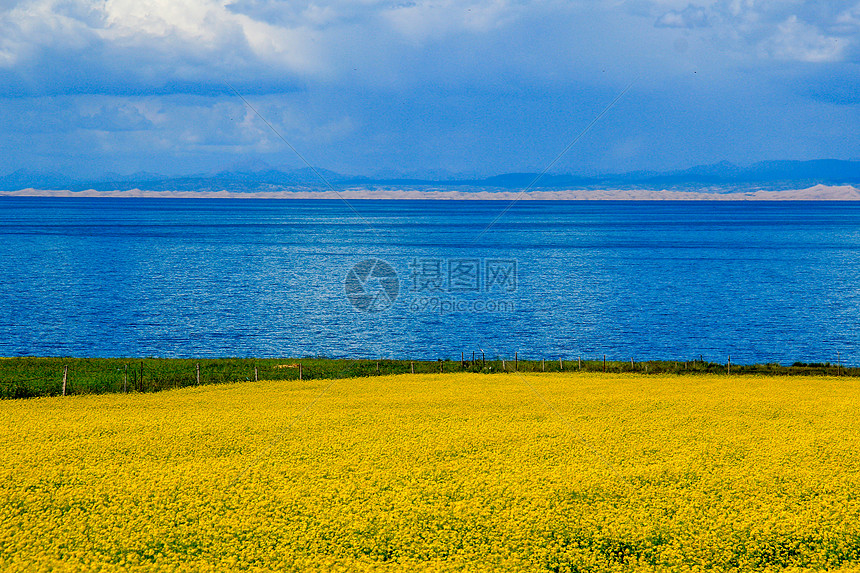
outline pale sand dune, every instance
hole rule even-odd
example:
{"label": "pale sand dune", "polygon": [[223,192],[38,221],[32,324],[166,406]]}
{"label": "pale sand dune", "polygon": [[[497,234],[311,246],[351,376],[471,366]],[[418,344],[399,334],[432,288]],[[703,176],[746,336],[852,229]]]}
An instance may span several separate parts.
{"label": "pale sand dune", "polygon": [[122,191],[97,191],[92,189],[83,191],[24,189],[16,191],[0,192],[0,196],[55,197],[170,198],[307,199],[411,199],[456,200],[570,200],[723,201],[860,201],[860,190],[852,186],[833,186],[818,185],[805,189],[770,191],[761,190],[739,193],[717,193],[713,192],[633,189],[531,191],[526,193],[511,191],[481,191],[469,192],[442,188],[436,189],[367,188],[354,187],[341,190],[337,193],[330,191],[309,191],[305,190],[241,193],[222,191],[215,192],[126,190]]}

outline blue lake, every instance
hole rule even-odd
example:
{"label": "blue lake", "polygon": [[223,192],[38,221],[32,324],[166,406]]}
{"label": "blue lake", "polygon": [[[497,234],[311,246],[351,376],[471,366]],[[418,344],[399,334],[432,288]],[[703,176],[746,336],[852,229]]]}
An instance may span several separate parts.
{"label": "blue lake", "polygon": [[0,356],[37,355],[202,357],[233,356],[289,356],[455,358],[482,348],[490,356],[541,358],[688,359],[700,356],[716,361],[790,363],[794,361],[860,363],[860,204],[776,202],[517,202],[499,219],[508,202],[444,201],[351,201],[164,199],[0,198]]}

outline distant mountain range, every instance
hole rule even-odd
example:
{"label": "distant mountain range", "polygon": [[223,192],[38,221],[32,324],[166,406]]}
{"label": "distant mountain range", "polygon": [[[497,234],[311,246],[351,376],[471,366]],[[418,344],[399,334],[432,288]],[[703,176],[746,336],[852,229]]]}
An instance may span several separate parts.
{"label": "distant mountain range", "polygon": [[805,188],[817,185],[860,185],[860,161],[826,160],[807,161],[765,161],[744,168],[725,162],[668,172],[653,172],[645,171],[589,177],[566,174],[547,174],[538,178],[538,173],[508,173],[481,179],[457,179],[374,178],[344,175],[329,170],[308,168],[286,171],[277,170],[261,162],[240,166],[213,173],[182,176],[169,176],[145,172],[124,176],[109,173],[97,178],[83,180],[69,177],[57,172],[22,169],[0,177],[0,191],[13,191],[23,189],[47,189],[113,191],[140,189],[154,191],[195,191],[264,192],[298,188],[311,190],[328,188],[328,183],[337,188],[358,186],[370,188],[378,186],[491,188],[511,190],[525,189],[529,186],[534,189],[596,189],[600,188],[637,189],[709,189],[713,192],[729,192],[744,188],[772,190]]}

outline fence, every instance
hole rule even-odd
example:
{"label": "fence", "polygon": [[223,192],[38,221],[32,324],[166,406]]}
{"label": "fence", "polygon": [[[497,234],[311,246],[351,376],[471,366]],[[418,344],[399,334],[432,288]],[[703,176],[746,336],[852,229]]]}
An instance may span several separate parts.
{"label": "fence", "polygon": [[318,358],[290,359],[248,359],[70,358],[40,358],[28,357],[0,359],[0,398],[9,398],[118,392],[152,392],[189,386],[263,380],[287,380],[304,381],[325,378],[343,378],[381,375],[459,372],[493,373],[506,372],[593,372],[659,374],[712,374],[807,375],[860,376],[860,368],[828,363],[796,363],[790,366],[775,364],[743,365],[732,363],[730,357],[724,362],[709,362],[702,357],[686,361],[657,361],[609,360],[604,355],[597,359],[578,357],[574,359],[555,357],[522,360],[518,352],[511,357],[486,358],[485,352],[460,352],[460,360],[351,360]]}

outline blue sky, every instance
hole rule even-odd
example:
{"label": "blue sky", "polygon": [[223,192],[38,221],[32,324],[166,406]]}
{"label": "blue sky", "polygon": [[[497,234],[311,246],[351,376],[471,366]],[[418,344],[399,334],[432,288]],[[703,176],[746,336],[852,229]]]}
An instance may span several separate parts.
{"label": "blue sky", "polygon": [[345,173],[370,175],[455,173],[469,176],[543,169],[627,84],[634,84],[616,106],[557,164],[553,171],[591,174],[646,169],[666,170],[725,160],[741,164],[770,159],[860,159],[860,11],[859,1],[802,2],[765,0],[469,1],[350,1],[70,0],[0,1],[0,175],[22,168],[50,169],[80,176],[148,171],[170,174],[209,172],[237,164],[265,163],[288,170],[304,165],[226,85],[235,86],[312,164]]}

